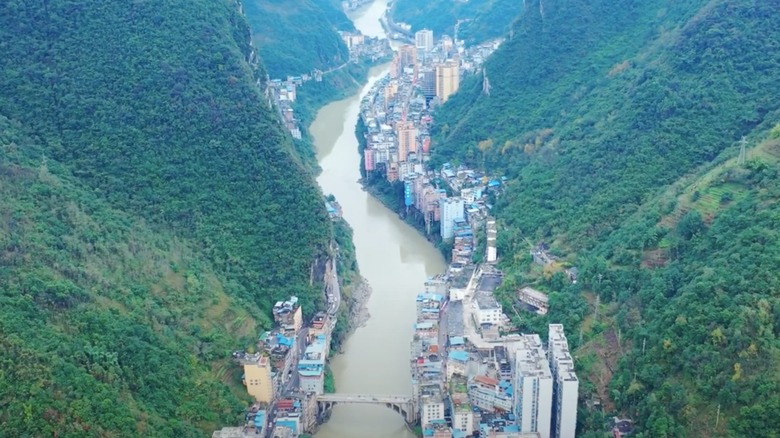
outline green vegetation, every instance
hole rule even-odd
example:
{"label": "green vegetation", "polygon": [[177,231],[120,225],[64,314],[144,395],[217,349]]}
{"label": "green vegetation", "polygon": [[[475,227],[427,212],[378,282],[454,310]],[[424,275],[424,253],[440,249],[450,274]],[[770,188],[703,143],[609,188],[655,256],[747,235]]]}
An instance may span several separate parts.
{"label": "green vegetation", "polygon": [[253,344],[258,330],[269,327],[270,308],[276,300],[298,294],[307,314],[323,306],[322,283],[316,275],[329,250],[331,226],[322,204],[322,196],[256,84],[266,72],[246,62],[253,59],[249,31],[236,2],[196,0],[184,3],[107,1],[96,5],[58,0],[35,3],[11,0],[0,5],[0,90],[0,343],[0,399],[5,400],[0,416],[4,432],[17,436],[195,436],[238,421],[247,399],[236,367],[228,360],[231,350]]}
{"label": "green vegetation", "polygon": [[454,35],[454,29],[458,20],[470,20],[460,24],[458,38],[466,41],[467,45],[480,43],[490,39],[504,36],[509,30],[511,24],[521,11],[522,2],[511,0],[477,0],[465,1],[437,0],[422,2],[411,0],[394,0],[392,8],[393,21],[409,23],[414,31],[426,28],[434,30],[434,35],[437,39],[443,34]]}
{"label": "green vegetation", "polygon": [[[546,319],[519,312],[512,317],[520,328],[543,332],[546,321],[564,322],[576,348],[584,376],[580,436],[599,436],[606,429],[603,419],[613,413],[633,418],[639,425],[638,437],[771,436],[779,427],[776,416],[780,378],[777,373],[780,296],[780,278],[773,267],[780,253],[777,235],[780,197],[778,123],[780,119],[780,16],[773,12],[778,5],[739,1],[545,2],[542,16],[538,1],[531,1],[514,27],[514,38],[506,42],[485,65],[492,85],[490,97],[481,93],[481,76],[466,78],[459,91],[437,114],[433,162],[453,161],[504,172],[512,181],[497,202],[498,245],[507,279],[499,294],[509,309],[517,286],[530,283],[550,293],[550,311]],[[578,285],[567,285],[562,275],[532,267],[527,255],[528,244],[542,240],[550,243],[563,262],[579,267]],[[747,136],[748,153],[744,164],[736,160],[741,136]],[[585,402],[596,393],[606,412],[589,411]]]}
{"label": "green vegetation", "polygon": [[330,367],[326,366],[325,372],[324,383],[324,389],[323,389],[325,393],[335,393],[336,391],[334,378],[333,373]]}
{"label": "green vegetation", "polygon": [[326,71],[339,66],[349,61],[349,51],[336,30],[353,30],[353,25],[335,1],[327,0],[243,0],[246,16],[253,30],[253,41],[258,48],[269,74],[273,78],[284,78],[288,75],[299,75],[310,72],[314,69]]}

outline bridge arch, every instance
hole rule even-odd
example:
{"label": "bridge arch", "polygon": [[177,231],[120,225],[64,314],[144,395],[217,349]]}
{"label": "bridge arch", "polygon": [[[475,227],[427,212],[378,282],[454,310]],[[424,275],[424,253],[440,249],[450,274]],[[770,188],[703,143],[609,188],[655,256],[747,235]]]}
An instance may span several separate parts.
{"label": "bridge arch", "polygon": [[411,397],[407,396],[401,396],[350,394],[322,394],[316,396],[318,415],[318,422],[324,421],[334,406],[338,404],[362,404],[383,406],[392,410],[403,417],[408,426],[414,426],[418,421],[418,417],[416,407]]}

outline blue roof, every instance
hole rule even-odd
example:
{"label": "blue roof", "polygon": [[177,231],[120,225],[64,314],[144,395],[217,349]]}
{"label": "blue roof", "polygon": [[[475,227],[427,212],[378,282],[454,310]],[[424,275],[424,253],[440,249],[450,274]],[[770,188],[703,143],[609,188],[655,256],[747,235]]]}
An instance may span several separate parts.
{"label": "blue roof", "polygon": [[469,360],[469,356],[468,352],[464,351],[450,351],[448,355],[449,358],[455,360],[463,362],[467,362]]}
{"label": "blue roof", "polygon": [[433,323],[429,322],[425,322],[423,323],[419,323],[415,324],[416,329],[430,329],[434,327]]}
{"label": "blue roof", "polygon": [[454,429],[453,428],[452,433],[453,438],[465,438],[467,435],[467,433],[458,429]]}
{"label": "blue roof", "polygon": [[432,300],[435,301],[441,301],[445,298],[442,295],[438,294],[425,293],[421,293],[417,295],[416,301]]}
{"label": "blue roof", "polygon": [[504,431],[507,432],[512,432],[519,433],[520,431],[519,426],[515,425],[508,425],[504,427]]}
{"label": "blue roof", "polygon": [[450,341],[450,345],[464,345],[465,341],[463,337],[452,337],[448,340]]}

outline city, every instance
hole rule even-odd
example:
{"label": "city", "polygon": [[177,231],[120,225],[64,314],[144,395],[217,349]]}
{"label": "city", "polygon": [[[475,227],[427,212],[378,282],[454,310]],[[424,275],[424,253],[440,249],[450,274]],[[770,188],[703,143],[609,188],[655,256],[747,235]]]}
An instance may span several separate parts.
{"label": "city", "polygon": [[[479,66],[501,43],[500,39],[467,50],[445,35],[436,45],[431,30],[416,32],[414,45],[402,45],[391,63],[390,74],[377,82],[360,104],[360,118],[366,132],[362,161],[366,178],[381,178],[388,183],[403,182],[405,209],[422,215],[428,235],[437,230],[438,238],[451,245],[451,262],[446,272],[427,280],[416,298],[416,321],[410,349],[411,395],[326,394],[325,372],[339,296],[335,265],[327,275],[332,280],[326,291],[330,311],[317,313],[306,325],[296,296],[274,305],[275,328],[260,335],[256,351],[235,351],[234,360],[243,367],[243,383],[255,402],[246,413],[246,425],[215,432],[214,438],[257,436],[286,438],[314,432],[338,402],[384,405],[399,413],[410,428],[418,428],[425,437],[575,437],[579,383],[562,324],[550,324],[546,342],[537,334],[519,334],[492,293],[502,284],[503,275],[497,268],[497,226],[489,205],[502,192],[505,179],[448,164],[429,171],[430,133],[435,108],[456,92],[464,74],[482,74],[485,92],[489,92],[486,74]],[[296,87],[318,75],[271,81],[269,91],[293,135],[300,134],[291,111]],[[547,308],[547,295],[525,286],[516,292],[516,299],[526,310],[544,314]],[[367,42],[360,34],[341,34],[350,49],[375,54],[383,44],[377,41]],[[536,262],[545,265],[555,261],[542,244],[530,252]],[[338,217],[339,205],[327,204],[330,215]],[[576,267],[567,271],[570,281],[576,281]]]}

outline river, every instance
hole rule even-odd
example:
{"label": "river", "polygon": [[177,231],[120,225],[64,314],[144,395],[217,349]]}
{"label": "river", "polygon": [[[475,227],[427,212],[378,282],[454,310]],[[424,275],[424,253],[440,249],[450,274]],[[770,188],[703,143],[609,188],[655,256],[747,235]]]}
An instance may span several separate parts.
{"label": "river", "polygon": [[[354,230],[354,240],[360,271],[374,289],[367,306],[371,318],[344,343],[343,352],[332,360],[331,364],[338,393],[412,395],[409,369],[410,345],[415,319],[415,295],[422,291],[426,278],[445,271],[445,263],[440,253],[414,229],[362,189],[359,183],[359,156],[354,131],[359,112],[360,100],[375,82],[388,72],[389,64],[371,68],[368,82],[358,94],[321,108],[310,128],[322,171],[317,180],[325,194],[334,194],[342,207],[344,217]],[[330,419],[316,434],[316,438],[415,437],[406,427],[401,416],[384,407],[374,406],[336,405]],[[387,0],[376,0],[371,4],[356,11],[351,16],[357,28],[369,36],[386,36],[378,20],[387,6]]]}

